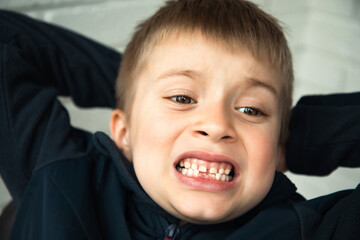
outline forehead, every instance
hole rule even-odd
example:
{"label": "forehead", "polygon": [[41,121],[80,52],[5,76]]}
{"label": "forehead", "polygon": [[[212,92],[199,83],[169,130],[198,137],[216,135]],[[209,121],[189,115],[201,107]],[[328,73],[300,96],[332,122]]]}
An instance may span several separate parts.
{"label": "forehead", "polygon": [[242,45],[234,46],[225,41],[212,38],[198,32],[180,32],[161,39],[154,44],[149,51],[141,71],[149,71],[156,75],[160,78],[166,76],[182,75],[186,77],[196,79],[209,77],[207,75],[215,72],[213,68],[225,70],[222,73],[232,78],[244,76],[257,81],[251,81],[260,86],[268,86],[267,82],[271,82],[269,89],[276,93],[280,92],[280,80],[278,68],[273,66],[264,58],[260,59],[255,57],[249,50]]}

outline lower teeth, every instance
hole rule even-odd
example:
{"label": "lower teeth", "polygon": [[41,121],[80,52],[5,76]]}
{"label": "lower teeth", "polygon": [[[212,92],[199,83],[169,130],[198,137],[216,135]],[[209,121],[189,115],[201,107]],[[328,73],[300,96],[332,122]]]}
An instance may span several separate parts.
{"label": "lower teeth", "polygon": [[194,170],[194,169],[177,166],[176,168],[178,172],[182,174],[183,175],[191,177],[200,177],[219,181],[226,182],[232,181],[233,177],[233,176],[220,173],[209,173],[199,172],[198,168]]}

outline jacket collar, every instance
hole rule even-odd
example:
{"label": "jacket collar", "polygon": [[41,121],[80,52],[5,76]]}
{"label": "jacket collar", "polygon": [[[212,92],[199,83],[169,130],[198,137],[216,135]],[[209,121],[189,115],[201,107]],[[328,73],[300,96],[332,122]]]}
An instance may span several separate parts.
{"label": "jacket collar", "polygon": [[[144,206],[154,212],[166,218],[169,223],[177,223],[178,219],[168,213],[153,201],[142,188],[136,176],[132,165],[117,147],[111,138],[104,133],[98,131],[94,136],[94,143],[101,152],[111,158],[117,169],[121,177],[122,185],[133,195],[133,200],[139,204]],[[254,208],[245,214],[229,222],[219,224],[211,225],[211,229],[218,227],[221,229],[228,228],[234,225],[238,227],[244,224],[259,213],[261,210],[285,201],[293,197],[296,192],[296,187],[282,172],[276,172],[272,186],[264,199]],[[206,225],[199,225],[200,228],[206,228]]]}

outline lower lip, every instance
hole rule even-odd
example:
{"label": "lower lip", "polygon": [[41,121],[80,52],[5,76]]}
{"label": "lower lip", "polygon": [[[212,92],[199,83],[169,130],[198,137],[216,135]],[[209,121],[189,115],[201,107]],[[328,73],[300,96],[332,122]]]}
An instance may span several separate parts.
{"label": "lower lip", "polygon": [[205,179],[200,177],[191,177],[184,175],[180,173],[175,169],[174,168],[175,175],[179,181],[186,185],[187,185],[194,189],[203,191],[212,192],[223,192],[231,190],[236,185],[236,181],[237,179],[235,176],[232,181],[228,182],[224,182],[222,181]]}

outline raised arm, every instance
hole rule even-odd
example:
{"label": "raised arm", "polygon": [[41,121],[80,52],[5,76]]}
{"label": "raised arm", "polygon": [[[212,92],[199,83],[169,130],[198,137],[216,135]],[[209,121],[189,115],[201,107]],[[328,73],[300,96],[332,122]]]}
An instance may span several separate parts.
{"label": "raised arm", "polygon": [[311,96],[303,97],[293,109],[292,116],[290,123],[290,136],[287,147],[287,165],[290,170],[297,173],[316,175],[327,175],[340,166],[353,167],[360,167],[360,92],[356,93],[325,95]]}
{"label": "raised arm", "polygon": [[86,153],[91,138],[89,134],[71,127],[67,112],[57,99],[57,96],[71,96],[76,104],[82,107],[93,107],[97,106],[114,107],[115,103],[114,94],[114,85],[120,61],[120,54],[110,49],[69,31],[14,13],[5,11],[0,11],[0,132],[0,173],[15,201],[19,200],[33,171],[47,164],[67,157]]}

